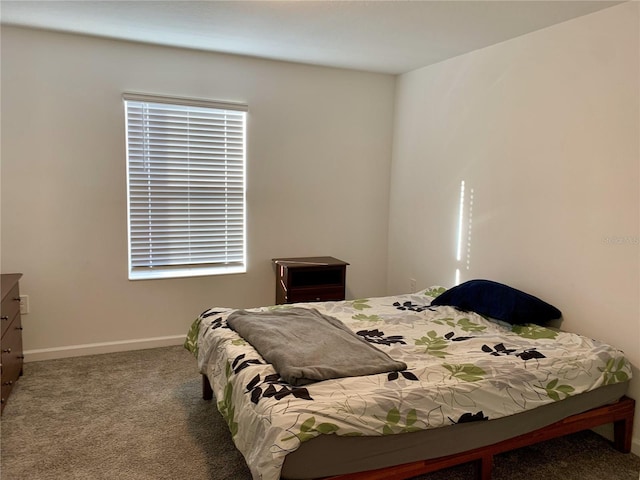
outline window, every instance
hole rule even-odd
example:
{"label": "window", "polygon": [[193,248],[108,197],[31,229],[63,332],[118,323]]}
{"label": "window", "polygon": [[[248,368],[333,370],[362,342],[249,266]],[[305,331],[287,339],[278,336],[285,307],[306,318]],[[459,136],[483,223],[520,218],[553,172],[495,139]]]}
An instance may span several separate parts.
{"label": "window", "polygon": [[245,162],[246,106],[186,99],[124,94],[126,121],[128,208],[129,279],[164,278],[246,272],[245,222]]}

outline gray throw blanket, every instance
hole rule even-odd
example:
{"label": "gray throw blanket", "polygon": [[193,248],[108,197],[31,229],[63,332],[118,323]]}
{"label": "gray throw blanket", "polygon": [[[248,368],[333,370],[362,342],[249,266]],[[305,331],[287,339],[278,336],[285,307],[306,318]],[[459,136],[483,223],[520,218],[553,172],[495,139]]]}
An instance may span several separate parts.
{"label": "gray throw blanket", "polygon": [[267,362],[272,364],[282,379],[294,386],[298,386],[328,379],[375,374],[406,369],[407,364],[392,359],[385,353],[356,335],[338,319],[324,315],[314,309],[292,307],[273,311],[253,312],[239,310],[229,315],[227,324],[252,345]]}

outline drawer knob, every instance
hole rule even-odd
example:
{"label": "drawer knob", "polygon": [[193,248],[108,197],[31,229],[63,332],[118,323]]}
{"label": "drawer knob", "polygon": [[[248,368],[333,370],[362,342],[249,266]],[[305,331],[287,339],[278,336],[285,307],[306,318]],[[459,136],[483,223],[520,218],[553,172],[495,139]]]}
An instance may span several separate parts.
{"label": "drawer knob", "polygon": [[26,357],[23,355],[19,355],[15,358],[19,359],[23,359]]}
{"label": "drawer knob", "polygon": [[18,330],[23,330],[23,327],[21,326],[15,328]]}
{"label": "drawer knob", "polygon": [[13,383],[13,381],[7,381],[3,382],[3,385],[12,385]]}
{"label": "drawer knob", "polygon": [[5,315],[4,315],[0,317],[1,320],[9,320],[9,317]]}
{"label": "drawer knob", "polygon": [[15,297],[14,296],[13,301],[18,302],[20,302],[20,297]]}
{"label": "drawer knob", "polygon": [[2,352],[5,353],[11,353],[11,348],[7,348],[9,349],[3,349]]}

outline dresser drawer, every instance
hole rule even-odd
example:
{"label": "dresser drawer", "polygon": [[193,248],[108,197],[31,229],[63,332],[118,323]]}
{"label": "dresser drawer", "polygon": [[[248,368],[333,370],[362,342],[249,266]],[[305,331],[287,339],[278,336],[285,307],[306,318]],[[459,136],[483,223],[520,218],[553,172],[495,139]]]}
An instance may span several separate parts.
{"label": "dresser drawer", "polygon": [[22,327],[20,309],[19,280],[23,274],[17,273],[3,274],[0,277],[1,282],[0,287],[2,294],[2,300],[0,305],[2,332],[0,343],[1,356],[0,360],[1,404],[0,412],[3,412],[12,389],[22,372],[23,363],[22,334]]}
{"label": "dresser drawer", "polygon": [[3,292],[3,299],[0,308],[2,331],[2,336],[4,336],[10,324],[19,313],[20,309],[20,304],[19,285],[16,283],[8,293]]}
{"label": "dresser drawer", "polygon": [[13,387],[13,384],[9,385],[5,385],[3,384],[1,388],[1,408],[4,409],[4,407],[10,394]]}
{"label": "dresser drawer", "polygon": [[6,403],[7,399],[15,383],[21,374],[23,362],[22,343],[22,330],[21,319],[19,314],[9,326],[6,332],[2,337],[0,346],[1,352],[1,372],[2,408]]}

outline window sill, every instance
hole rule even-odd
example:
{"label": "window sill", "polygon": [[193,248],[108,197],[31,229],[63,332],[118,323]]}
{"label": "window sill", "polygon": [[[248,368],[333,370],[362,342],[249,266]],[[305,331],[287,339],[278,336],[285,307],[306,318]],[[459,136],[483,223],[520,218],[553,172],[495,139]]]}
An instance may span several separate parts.
{"label": "window sill", "polygon": [[238,266],[222,267],[219,266],[215,267],[202,267],[166,269],[147,269],[143,270],[129,271],[129,280],[146,280],[161,279],[182,278],[206,276],[223,275],[246,273],[246,266]]}

